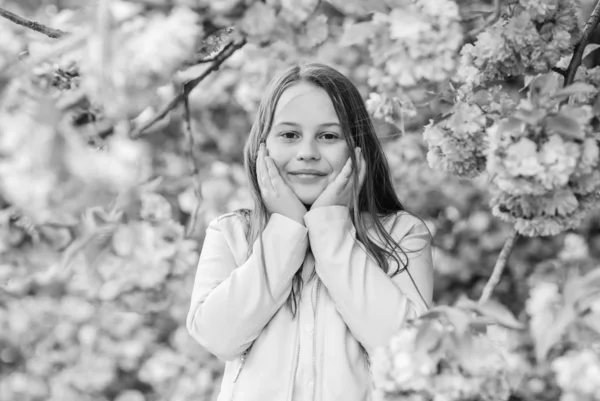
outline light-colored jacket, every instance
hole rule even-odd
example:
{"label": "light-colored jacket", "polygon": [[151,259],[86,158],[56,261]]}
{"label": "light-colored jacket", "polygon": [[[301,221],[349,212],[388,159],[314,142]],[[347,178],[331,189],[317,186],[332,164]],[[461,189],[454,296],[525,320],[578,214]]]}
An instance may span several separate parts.
{"label": "light-colored jacket", "polygon": [[[272,214],[262,236],[266,274],[262,264],[259,240],[254,243],[252,255],[248,258],[243,218],[233,213],[218,217],[209,224],[198,265],[187,322],[188,331],[202,346],[221,359],[227,360],[218,401],[294,401],[299,400],[332,401],[368,401],[373,388],[367,358],[376,347],[385,345],[406,320],[417,317],[428,309],[415,288],[416,284],[429,305],[432,297],[432,261],[429,233],[422,222],[406,213],[401,212],[384,221],[384,226],[408,254],[409,267],[414,283],[405,271],[390,278],[366,252],[356,237],[348,207],[328,206],[309,211],[304,218],[306,227],[280,214]],[[316,277],[305,283],[297,314],[294,318],[285,303],[291,290],[292,278],[301,266],[306,281],[311,270],[316,268]],[[392,260],[389,271],[394,271],[397,265]],[[371,239],[377,240],[370,228]],[[311,252],[306,252],[310,241]]]}

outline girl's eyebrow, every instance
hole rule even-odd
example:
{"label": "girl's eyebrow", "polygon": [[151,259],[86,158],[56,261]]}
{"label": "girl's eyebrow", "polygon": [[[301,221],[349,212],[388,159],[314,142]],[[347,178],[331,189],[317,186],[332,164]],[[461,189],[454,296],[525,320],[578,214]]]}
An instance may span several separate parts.
{"label": "girl's eyebrow", "polygon": [[[323,123],[316,126],[320,128],[334,126],[340,127],[340,124],[337,122],[326,122],[328,123]],[[297,123],[293,122],[289,122],[283,121],[285,122],[279,122],[274,126],[287,125],[295,127],[301,127],[301,125]]]}

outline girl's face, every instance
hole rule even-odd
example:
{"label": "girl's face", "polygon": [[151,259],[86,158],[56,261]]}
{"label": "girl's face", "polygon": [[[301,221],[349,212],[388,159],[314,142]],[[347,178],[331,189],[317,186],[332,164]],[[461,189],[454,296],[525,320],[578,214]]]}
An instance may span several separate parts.
{"label": "girl's face", "polygon": [[304,82],[301,82],[290,87],[283,92],[276,106],[271,130],[268,134],[266,141],[269,156],[273,159],[283,180],[293,191],[303,204],[311,206],[337,173],[339,173],[350,155],[333,103],[325,90]]}

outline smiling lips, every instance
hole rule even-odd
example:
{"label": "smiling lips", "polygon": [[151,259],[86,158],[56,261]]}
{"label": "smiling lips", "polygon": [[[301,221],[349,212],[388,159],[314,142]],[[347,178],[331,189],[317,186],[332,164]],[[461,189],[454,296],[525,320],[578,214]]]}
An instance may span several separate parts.
{"label": "smiling lips", "polygon": [[297,180],[302,181],[313,181],[318,180],[326,176],[327,174],[322,172],[318,170],[310,169],[302,169],[288,172],[289,175]]}
{"label": "smiling lips", "polygon": [[325,176],[326,174],[318,170],[312,169],[299,169],[301,170],[290,171],[289,174],[296,175],[310,175]]}

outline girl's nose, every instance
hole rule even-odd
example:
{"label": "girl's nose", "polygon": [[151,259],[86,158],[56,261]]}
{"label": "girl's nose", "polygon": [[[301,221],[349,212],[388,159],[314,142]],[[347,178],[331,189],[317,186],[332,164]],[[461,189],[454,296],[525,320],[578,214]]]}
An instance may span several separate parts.
{"label": "girl's nose", "polygon": [[320,155],[317,142],[313,140],[309,139],[304,139],[299,145],[297,153],[297,159],[300,160],[310,160],[308,159],[318,160],[320,159]]}

